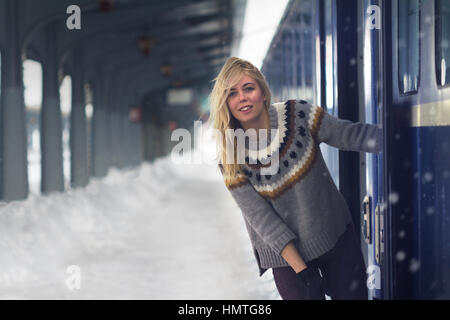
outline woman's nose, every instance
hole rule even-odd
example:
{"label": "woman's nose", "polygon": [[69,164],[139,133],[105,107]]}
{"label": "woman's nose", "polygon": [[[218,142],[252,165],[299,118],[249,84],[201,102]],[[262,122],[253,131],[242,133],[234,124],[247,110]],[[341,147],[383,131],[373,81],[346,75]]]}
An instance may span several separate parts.
{"label": "woman's nose", "polygon": [[243,91],[240,91],[239,95],[240,101],[245,100],[246,96],[245,98],[245,95]]}

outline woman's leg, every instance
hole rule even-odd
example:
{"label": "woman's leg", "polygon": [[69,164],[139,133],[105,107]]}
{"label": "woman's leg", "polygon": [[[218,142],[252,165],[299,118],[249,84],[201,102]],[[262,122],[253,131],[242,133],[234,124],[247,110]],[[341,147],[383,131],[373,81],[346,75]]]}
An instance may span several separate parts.
{"label": "woman's leg", "polygon": [[366,272],[365,265],[360,246],[359,246],[353,226],[349,225],[347,231],[341,236],[333,249],[317,259],[319,267],[327,285],[327,292],[333,300],[368,300],[368,290],[366,284]]}

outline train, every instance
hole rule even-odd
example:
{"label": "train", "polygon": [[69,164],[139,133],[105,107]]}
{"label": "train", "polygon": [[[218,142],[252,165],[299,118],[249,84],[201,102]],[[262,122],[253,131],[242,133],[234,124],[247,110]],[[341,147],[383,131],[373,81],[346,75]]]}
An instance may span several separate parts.
{"label": "train", "polygon": [[450,299],[450,0],[290,0],[267,52],[261,69],[271,86],[274,102],[296,99],[303,99],[320,106],[332,115],[355,122],[372,123],[384,129],[384,152],[377,154],[343,151],[324,144],[320,147],[335,182],[349,205],[355,227],[359,225],[360,242],[367,269],[367,288],[370,299]]}

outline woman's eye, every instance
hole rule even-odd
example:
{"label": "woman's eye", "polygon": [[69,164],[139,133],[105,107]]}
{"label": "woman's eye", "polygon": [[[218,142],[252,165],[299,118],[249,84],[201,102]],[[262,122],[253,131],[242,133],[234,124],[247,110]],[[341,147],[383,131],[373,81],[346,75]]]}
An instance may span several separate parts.
{"label": "woman's eye", "polygon": [[244,89],[247,91],[251,91],[254,89],[252,87],[248,87]]}
{"label": "woman's eye", "polygon": [[232,92],[230,92],[228,96],[230,97],[235,95],[236,92],[234,91]]}

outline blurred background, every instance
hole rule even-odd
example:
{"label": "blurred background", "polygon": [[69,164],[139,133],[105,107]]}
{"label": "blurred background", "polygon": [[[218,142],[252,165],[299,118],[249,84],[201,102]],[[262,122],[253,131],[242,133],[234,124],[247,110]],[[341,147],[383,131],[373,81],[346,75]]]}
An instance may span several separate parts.
{"label": "blurred background", "polygon": [[[213,162],[202,161],[205,153],[214,158],[215,144],[206,128],[201,135],[194,136],[194,121],[206,122],[209,111],[208,96],[214,79],[227,57],[234,55],[249,59],[259,68],[288,1],[202,0],[115,0],[59,1],[0,0],[1,135],[0,206],[0,299],[279,299],[269,272],[260,279],[241,214],[225,187]],[[177,129],[186,129],[192,136],[184,156],[201,160],[196,164],[175,162],[169,154],[178,141],[171,141],[171,133]]]}

